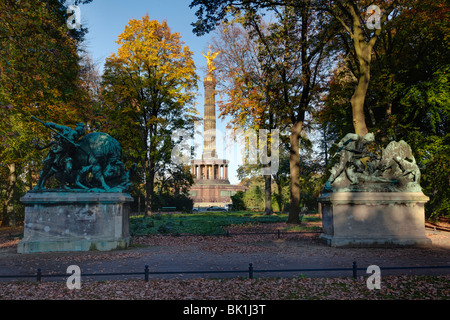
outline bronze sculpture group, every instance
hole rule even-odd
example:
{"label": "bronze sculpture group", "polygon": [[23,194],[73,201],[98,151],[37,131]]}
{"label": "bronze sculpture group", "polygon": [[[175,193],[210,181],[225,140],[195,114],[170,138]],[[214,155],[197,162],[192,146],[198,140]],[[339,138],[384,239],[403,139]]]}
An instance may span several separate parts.
{"label": "bronze sculpture group", "polygon": [[40,174],[39,180],[33,191],[44,191],[46,183],[53,175],[57,180],[60,186],[54,190],[65,191],[119,192],[127,191],[131,183],[130,179],[136,168],[135,164],[127,171],[121,159],[122,150],[119,142],[106,133],[96,132],[85,135],[85,127],[83,123],[78,123],[75,129],[50,122],[43,122],[34,117],[33,118],[40,122],[56,134],[54,139],[48,144],[44,146],[34,145],[41,150],[50,148],[46,157],[43,162],[43,168]]}
{"label": "bronze sculpture group", "polygon": [[415,160],[410,147],[406,142],[402,141],[398,142],[394,141],[390,142],[387,147],[377,152],[370,152],[367,147],[374,142],[375,138],[373,133],[369,133],[364,136],[360,136],[353,133],[349,133],[337,144],[338,149],[335,155],[340,158],[330,170],[330,176],[327,181],[323,192],[420,192],[420,170]]}

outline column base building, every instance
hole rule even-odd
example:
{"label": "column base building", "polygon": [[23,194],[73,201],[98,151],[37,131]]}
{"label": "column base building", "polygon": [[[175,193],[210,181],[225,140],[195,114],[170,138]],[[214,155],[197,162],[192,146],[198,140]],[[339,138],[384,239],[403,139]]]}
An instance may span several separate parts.
{"label": "column base building", "polygon": [[224,207],[232,203],[231,198],[237,191],[245,191],[247,187],[235,185],[231,185],[228,179],[228,165],[229,161],[224,159],[203,159],[199,160],[191,160],[191,172],[195,177],[193,186],[191,187],[190,192],[191,198],[193,199],[195,208],[203,208],[213,206]]}

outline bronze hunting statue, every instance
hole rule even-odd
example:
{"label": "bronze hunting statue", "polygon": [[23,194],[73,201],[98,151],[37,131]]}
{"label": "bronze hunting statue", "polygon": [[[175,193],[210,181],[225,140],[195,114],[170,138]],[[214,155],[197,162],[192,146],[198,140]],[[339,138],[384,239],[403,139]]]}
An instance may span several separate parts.
{"label": "bronze hunting statue", "polygon": [[43,162],[43,167],[37,184],[33,191],[40,191],[45,190],[45,184],[53,175],[59,183],[59,190],[66,191],[119,192],[124,192],[130,187],[130,178],[136,168],[136,164],[127,172],[121,160],[122,149],[118,141],[106,133],[96,132],[85,135],[85,131],[84,124],[78,123],[75,129],[50,122],[43,122],[37,118],[33,117],[56,134],[55,139],[43,147],[36,145],[37,148],[41,150],[51,147],[46,157]]}

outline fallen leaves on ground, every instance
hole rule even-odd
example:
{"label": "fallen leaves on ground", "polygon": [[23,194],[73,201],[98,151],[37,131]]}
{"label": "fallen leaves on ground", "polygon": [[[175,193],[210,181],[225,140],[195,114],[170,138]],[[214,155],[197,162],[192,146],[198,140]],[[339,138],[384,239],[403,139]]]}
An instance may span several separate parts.
{"label": "fallen leaves on ground", "polygon": [[431,229],[435,229],[443,231],[450,231],[450,218],[446,218],[442,217],[438,220],[434,221],[429,221],[429,220],[425,222],[426,227]]}
{"label": "fallen leaves on ground", "polygon": [[142,280],[112,281],[86,281],[81,283],[81,289],[68,290],[65,281],[53,282],[16,282],[0,283],[0,299],[35,300],[140,300],[144,299],[151,300],[301,300],[309,299],[317,300],[353,300],[357,299],[406,300],[420,299],[445,300],[450,299],[450,275],[445,276],[386,276],[381,279],[381,289],[369,290],[366,282],[368,278],[306,278],[302,277],[290,278],[273,278],[247,279],[243,278],[225,279],[151,279],[148,283]]}
{"label": "fallen leaves on ground", "polygon": [[142,246],[159,246],[172,247],[197,246],[205,250],[213,252],[230,252],[243,253],[260,252],[274,250],[274,248],[261,245],[263,242],[278,240],[278,230],[280,230],[280,241],[291,241],[295,240],[308,241],[316,241],[320,234],[316,232],[291,232],[282,230],[288,225],[285,223],[264,223],[262,224],[251,224],[231,226],[227,228],[229,232],[230,236],[221,235],[217,236],[199,236],[181,235],[177,236],[171,235],[160,235],[138,236],[132,238],[132,244]]}
{"label": "fallen leaves on ground", "polygon": [[22,236],[23,230],[23,226],[21,227],[0,227],[0,249],[9,248],[13,248],[17,246],[17,245],[20,240],[20,236]]}
{"label": "fallen leaves on ground", "polygon": [[[368,290],[366,282],[367,278],[307,278],[303,277],[289,278],[264,278],[250,279],[242,278],[220,279],[152,279],[147,283],[142,280],[114,280],[102,281],[82,280],[81,290],[68,290],[65,280],[51,281],[38,283],[34,282],[16,281],[0,282],[0,299],[9,300],[115,300],[137,300],[141,299],[156,300],[288,300],[296,299],[343,300],[365,299],[370,300],[383,299],[406,300],[419,299],[446,300],[450,299],[450,275],[438,276],[382,276],[380,290]],[[196,246],[206,251],[217,252],[260,252],[270,250],[279,250],[278,245],[291,241],[308,249],[307,254],[334,255],[343,255],[346,251],[336,251],[327,247],[307,245],[317,241],[318,233],[283,233],[280,240],[277,239],[277,230],[286,230],[286,223],[274,223],[233,226],[229,228],[231,236],[174,236],[156,235],[145,237],[133,237],[132,243],[136,250],[103,252],[94,252],[74,254],[69,257],[65,255],[50,255],[48,259],[60,263],[71,261],[98,261],[102,260],[119,261],[151,254],[151,251],[143,253],[135,247],[146,246],[162,246],[173,254],[189,246]],[[0,248],[11,248],[17,246],[18,241],[10,236],[11,229],[0,233]],[[388,251],[373,249],[373,253],[379,252],[379,256],[398,255],[397,249]],[[38,255],[29,258],[29,263],[35,267],[32,262],[36,259],[41,263],[42,257]],[[272,232],[272,234],[239,234],[249,232]],[[400,252],[409,252],[407,248]],[[446,234],[445,240],[448,244],[448,238]],[[282,249],[289,250],[289,246]]]}
{"label": "fallen leaves on ground", "polygon": [[13,248],[17,246],[20,240],[21,239],[15,239],[13,240],[5,240],[1,242],[0,243],[0,248]]}

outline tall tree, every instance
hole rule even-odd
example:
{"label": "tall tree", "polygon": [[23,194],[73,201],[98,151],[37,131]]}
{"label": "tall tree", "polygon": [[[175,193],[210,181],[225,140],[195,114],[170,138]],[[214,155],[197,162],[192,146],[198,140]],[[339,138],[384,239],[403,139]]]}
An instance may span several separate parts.
{"label": "tall tree", "polygon": [[[421,183],[425,194],[431,197],[425,208],[427,216],[436,217],[448,213],[450,203],[448,194],[449,176],[448,164],[449,159],[448,144],[450,137],[448,132],[450,112],[450,98],[448,89],[449,77],[450,45],[448,36],[450,28],[449,10],[445,1],[412,0],[404,2],[392,12],[374,48],[371,69],[371,81],[366,97],[365,111],[368,119],[367,125],[369,130],[376,133],[377,140],[384,145],[393,140],[404,140],[411,146],[422,174]],[[335,135],[342,136],[351,125],[352,113],[347,107],[349,94],[357,82],[352,71],[356,66],[354,60],[342,53],[329,85],[329,92],[324,101],[324,108],[320,111],[318,119],[328,126]],[[348,53],[345,43],[341,42],[343,53]]]}
{"label": "tall tree", "polygon": [[[227,98],[218,102],[221,117],[231,116],[230,125],[233,129],[242,130],[254,130],[256,136],[261,129],[268,131],[266,144],[256,137],[256,149],[259,149],[258,142],[262,142],[261,148],[267,148],[267,156],[271,159],[272,141],[271,130],[285,126],[286,121],[282,118],[275,115],[273,106],[275,105],[273,88],[274,74],[268,74],[268,70],[265,68],[267,56],[262,52],[258,43],[241,25],[236,22],[240,20],[239,16],[234,23],[220,26],[213,41],[214,50],[222,52],[217,61],[220,96]],[[264,172],[265,185],[264,199],[265,207],[265,214],[269,215],[273,213],[272,204],[272,173],[269,166],[275,165],[275,160],[267,164],[244,163],[241,172],[258,173]],[[262,167],[267,168],[263,172]],[[258,161],[258,157],[254,157]]]}
{"label": "tall tree", "polygon": [[377,40],[384,29],[386,21],[399,2],[390,0],[377,2],[377,6],[373,6],[373,1],[349,0],[338,0],[336,1],[326,1],[321,9],[330,14],[341,23],[345,31],[342,35],[346,34],[342,39],[345,44],[350,55],[354,58],[356,67],[353,71],[357,81],[356,87],[350,101],[352,108],[353,124],[355,133],[364,136],[368,131],[366,123],[364,108],[364,104],[371,77],[371,65],[374,47]]}
{"label": "tall tree", "polygon": [[170,162],[173,145],[171,138],[171,133],[176,130],[192,128],[197,114],[193,102],[197,86],[197,77],[191,52],[181,39],[179,33],[172,33],[166,21],[160,22],[151,20],[148,15],[139,20],[131,19],[117,42],[120,46],[118,53],[110,56],[106,61],[103,79],[103,93],[106,111],[110,119],[111,132],[121,143],[127,152],[128,159],[138,163],[143,170],[146,198],[146,214],[151,214],[152,206],[152,198],[155,186],[155,179]]}
{"label": "tall tree", "polygon": [[[300,223],[299,217],[300,203],[300,141],[306,114],[310,107],[311,101],[317,98],[321,71],[320,67],[323,62],[323,55],[334,29],[329,26],[329,18],[319,14],[315,11],[312,1],[221,1],[193,0],[191,7],[200,6],[196,13],[199,19],[194,25],[194,33],[201,35],[213,29],[219,21],[232,17],[235,12],[243,11],[244,27],[251,29],[251,35],[259,40],[259,45],[267,58],[264,67],[267,74],[273,77],[271,92],[275,94],[271,101],[275,101],[274,112],[279,117],[289,120],[290,132],[290,160],[291,194],[288,223]],[[272,14],[277,21],[270,32],[265,34],[261,28],[260,20],[262,15],[259,9],[264,9]]]}
{"label": "tall tree", "polygon": [[374,46],[379,36],[384,29],[385,23],[395,9],[402,6],[402,1],[390,0],[380,1],[375,7],[373,1],[367,0],[338,0],[334,1],[324,0],[283,0],[277,1],[269,0],[265,1],[247,0],[238,1],[226,0],[211,1],[207,0],[193,0],[190,7],[199,6],[196,14],[199,19],[194,25],[194,32],[201,35],[215,28],[218,21],[227,20],[230,15],[230,7],[238,5],[244,5],[251,10],[268,10],[275,5],[300,9],[306,7],[314,8],[318,12],[330,15],[334,21],[341,24],[343,40],[356,62],[354,73],[358,81],[353,93],[351,101],[354,131],[360,135],[365,135],[368,131],[364,111],[365,99],[370,81],[370,69]]}
{"label": "tall tree", "polygon": [[[0,112],[2,119],[0,126],[0,153],[1,165],[9,170],[8,183],[4,193],[2,207],[3,219],[5,223],[15,215],[12,210],[19,177],[27,169],[30,177],[32,171],[37,171],[42,155],[34,150],[31,142],[33,138],[40,137],[47,139],[51,136],[45,129],[31,122],[31,115],[36,116],[46,121],[62,122],[72,124],[83,119],[81,108],[83,101],[83,92],[79,79],[79,48],[86,30],[85,28],[69,30],[66,23],[68,16],[65,1],[52,0],[19,1],[5,0],[0,2]],[[92,0],[79,0],[75,3],[87,3]]]}

